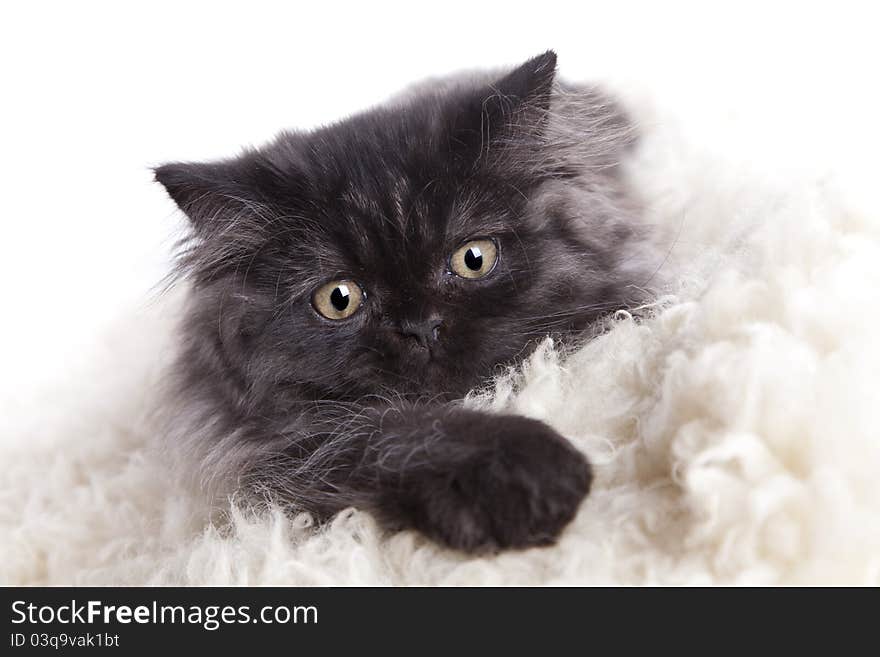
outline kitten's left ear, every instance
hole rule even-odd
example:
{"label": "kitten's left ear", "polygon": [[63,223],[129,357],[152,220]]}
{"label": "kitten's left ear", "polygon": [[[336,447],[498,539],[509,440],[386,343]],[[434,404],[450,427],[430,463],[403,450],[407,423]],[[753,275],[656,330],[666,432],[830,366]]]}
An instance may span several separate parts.
{"label": "kitten's left ear", "polygon": [[546,123],[556,71],[556,54],[551,49],[544,53],[529,60],[502,77],[479,89],[469,97],[456,121],[456,130],[458,141],[479,150],[481,155],[492,142],[502,144],[506,141],[532,136],[539,136]]}
{"label": "kitten's left ear", "polygon": [[557,56],[554,51],[550,50],[529,60],[489,86],[495,92],[486,99],[485,111],[496,114],[506,114],[510,117],[518,112],[527,111],[545,112],[549,109],[551,93],[556,71]]}

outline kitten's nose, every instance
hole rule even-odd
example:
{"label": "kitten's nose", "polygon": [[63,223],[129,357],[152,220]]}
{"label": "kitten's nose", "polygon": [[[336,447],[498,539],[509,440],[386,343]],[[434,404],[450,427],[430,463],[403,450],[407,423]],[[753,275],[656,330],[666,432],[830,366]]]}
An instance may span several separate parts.
{"label": "kitten's nose", "polygon": [[412,320],[402,320],[399,324],[399,329],[400,333],[406,336],[415,338],[422,347],[427,347],[438,341],[442,320],[436,317],[432,317],[428,319],[416,321]]}

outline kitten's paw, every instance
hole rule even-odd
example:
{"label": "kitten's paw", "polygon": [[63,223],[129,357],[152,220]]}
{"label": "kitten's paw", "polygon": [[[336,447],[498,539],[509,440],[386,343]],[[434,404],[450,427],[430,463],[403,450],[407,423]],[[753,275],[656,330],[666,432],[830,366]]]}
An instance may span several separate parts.
{"label": "kitten's paw", "polygon": [[459,432],[456,442],[478,443],[480,448],[471,459],[449,472],[427,478],[419,484],[420,505],[413,519],[417,528],[436,540],[455,548],[470,551],[504,548],[520,548],[551,544],[572,519],[589,490],[592,478],[591,468],[586,458],[558,433],[542,422],[519,416],[495,416],[478,413],[467,413],[445,429]]}

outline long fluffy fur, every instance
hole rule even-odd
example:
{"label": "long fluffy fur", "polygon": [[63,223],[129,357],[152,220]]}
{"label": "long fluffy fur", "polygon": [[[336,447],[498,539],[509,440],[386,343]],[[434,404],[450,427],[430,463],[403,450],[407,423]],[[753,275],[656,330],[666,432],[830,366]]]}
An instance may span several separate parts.
{"label": "long fluffy fur", "polygon": [[[317,534],[308,515],[291,519],[275,507],[254,515],[227,506],[226,523],[211,525],[197,498],[166,477],[163,460],[152,454],[154,386],[165,374],[176,318],[137,312],[95,350],[92,367],[23,404],[5,404],[0,487],[0,581],[7,583],[367,584],[778,583],[880,583],[880,444],[877,439],[880,348],[875,338],[880,312],[869,300],[880,286],[880,206],[853,206],[825,177],[784,174],[777,154],[742,134],[745,156],[739,160],[726,144],[641,105],[633,106],[646,135],[628,170],[642,191],[649,218],[674,247],[668,257],[679,269],[681,286],[641,322],[620,314],[603,335],[564,359],[548,344],[534,354],[521,373],[500,377],[492,393],[471,402],[543,418],[590,456],[598,474],[593,493],[556,547],[472,558],[442,548],[411,532],[385,536],[366,513],[346,512]],[[773,162],[773,179],[756,162]]]}
{"label": "long fluffy fur", "polygon": [[[222,503],[230,493],[275,500],[325,519],[349,505],[372,511],[391,529],[419,526],[438,539],[462,548],[523,546],[552,540],[590,486],[589,466],[564,440],[540,423],[465,410],[454,400],[490,379],[496,368],[515,364],[548,334],[573,344],[591,335],[592,323],[611,311],[633,307],[646,297],[662,264],[620,170],[621,160],[633,146],[636,132],[618,105],[593,88],[566,85],[555,80],[555,54],[548,52],[509,72],[436,84],[311,133],[283,133],[271,144],[219,163],[162,165],[155,174],[190,220],[193,232],[180,259],[180,274],[191,286],[180,357],[170,386],[168,448],[195,471],[198,485]],[[329,280],[348,275],[364,283],[366,303],[360,313],[330,326],[310,309],[310,293]],[[494,238],[501,254],[496,271],[477,283],[444,272],[449,256],[465,239]],[[442,337],[416,353],[400,326],[431,316],[442,322]]]}

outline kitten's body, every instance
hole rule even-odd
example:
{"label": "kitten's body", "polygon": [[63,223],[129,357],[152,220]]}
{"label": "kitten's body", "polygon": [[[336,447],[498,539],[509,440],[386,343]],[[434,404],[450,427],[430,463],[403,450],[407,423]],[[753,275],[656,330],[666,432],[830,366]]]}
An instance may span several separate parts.
{"label": "kitten's body", "polygon": [[[582,455],[545,424],[517,416],[497,416],[462,408],[456,401],[504,365],[515,362],[546,334],[575,339],[601,315],[641,300],[657,263],[640,232],[637,209],[628,197],[617,166],[634,137],[618,107],[594,90],[566,87],[554,82],[555,55],[546,53],[505,76],[424,87],[388,105],[307,134],[285,133],[268,146],[221,163],[165,165],[156,176],[192,221],[192,239],[181,261],[193,288],[175,382],[174,442],[197,460],[202,483],[222,492],[245,491],[251,499],[270,497],[325,518],[350,505],[370,509],[389,527],[414,527],[443,542],[464,549],[549,543],[571,518],[591,485],[590,467]],[[363,305],[350,317],[333,321],[320,316],[311,300],[317,288],[331,280],[355,281],[365,294]],[[449,255],[474,238],[487,238],[498,246],[497,264],[483,279],[467,280],[450,272]]]}

